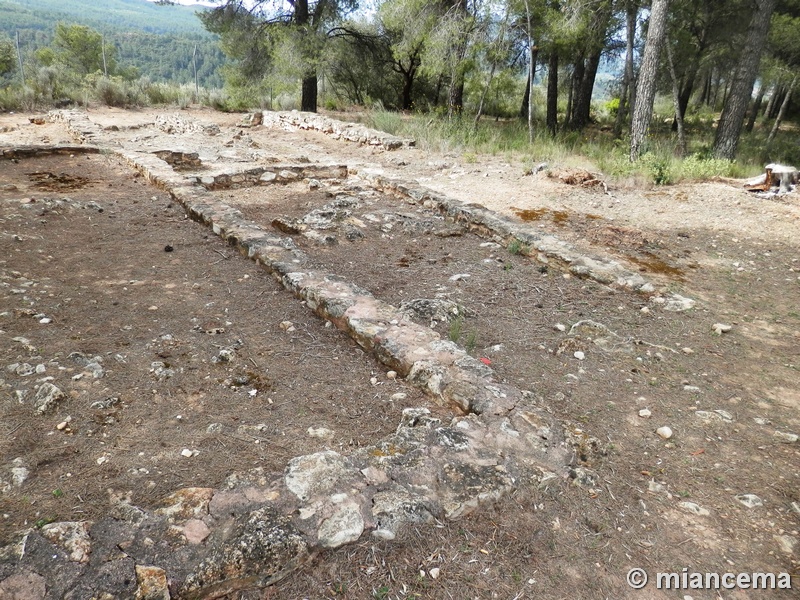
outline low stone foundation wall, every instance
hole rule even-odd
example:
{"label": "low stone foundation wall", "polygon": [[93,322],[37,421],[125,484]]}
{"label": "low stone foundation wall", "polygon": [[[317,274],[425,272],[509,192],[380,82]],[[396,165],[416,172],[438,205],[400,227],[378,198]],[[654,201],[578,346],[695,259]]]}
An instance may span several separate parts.
{"label": "low stone foundation wall", "polygon": [[296,111],[286,112],[280,112],[264,111],[262,123],[266,126],[288,130],[298,129],[319,131],[336,139],[362,144],[381,147],[387,150],[393,150],[404,147],[414,147],[416,144],[415,140],[401,138],[354,123],[347,123],[316,114]]}

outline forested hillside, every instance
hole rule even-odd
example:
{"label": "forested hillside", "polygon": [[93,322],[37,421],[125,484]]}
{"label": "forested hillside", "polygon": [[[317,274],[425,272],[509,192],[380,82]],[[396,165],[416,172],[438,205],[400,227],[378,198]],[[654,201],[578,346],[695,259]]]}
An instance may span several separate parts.
{"label": "forested hillside", "polygon": [[116,48],[117,60],[123,68],[135,68],[137,73],[157,82],[185,83],[194,82],[192,57],[197,44],[197,63],[199,83],[206,87],[221,87],[223,82],[219,70],[225,59],[214,37],[205,30],[195,13],[202,8],[151,4],[143,0],[25,0],[0,0],[0,33],[14,39],[19,32],[21,50],[26,59],[32,59],[36,52],[52,43],[55,26],[58,22],[86,25],[104,35],[108,43]]}

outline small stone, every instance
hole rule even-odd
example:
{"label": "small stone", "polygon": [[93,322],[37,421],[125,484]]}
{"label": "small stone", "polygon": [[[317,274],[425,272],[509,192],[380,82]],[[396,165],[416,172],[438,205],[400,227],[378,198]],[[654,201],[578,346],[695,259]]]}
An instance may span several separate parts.
{"label": "small stone", "polygon": [[581,351],[575,351],[573,355],[577,360],[581,360],[581,361],[585,359],[585,353]]}
{"label": "small stone", "polygon": [[649,314],[650,312],[650,311],[649,307],[646,306],[642,308],[640,312],[641,312],[644,314]]}
{"label": "small stone", "polygon": [[436,579],[439,577],[440,573],[440,569],[435,567],[429,570],[429,574],[432,579]]}
{"label": "small stone", "polygon": [[194,452],[192,450],[188,449],[183,449],[181,452],[181,456],[188,458],[193,456],[194,454]]}
{"label": "small stone", "polygon": [[391,370],[386,373],[386,377],[391,380],[393,380],[397,378],[397,372],[392,370]]}
{"label": "small stone", "polygon": [[315,428],[309,427],[307,431],[308,435],[315,438],[323,439],[328,440],[334,438],[334,431],[324,427]]}
{"label": "small stone", "polygon": [[716,323],[712,326],[712,330],[718,335],[723,335],[721,334],[729,332],[732,330],[732,326],[727,324],[720,323]]}
{"label": "small stone", "polygon": [[792,554],[797,541],[794,537],[787,535],[774,535],[773,537],[778,544],[781,551],[782,552],[788,555]]}
{"label": "small stone", "polygon": [[666,491],[666,489],[664,485],[652,479],[648,484],[648,491],[652,493],[662,493]]}
{"label": "small stone", "polygon": [[450,277],[448,281],[455,282],[471,277],[470,276],[472,275],[464,273],[463,273],[461,274],[456,274]]}
{"label": "small stone", "polygon": [[691,385],[684,385],[684,391],[692,393],[700,393],[701,391],[699,387]]}
{"label": "small stone", "polygon": [[44,414],[51,410],[59,401],[66,397],[63,391],[51,383],[47,382],[42,384],[39,388],[34,398],[34,405],[38,414]]}
{"label": "small stone", "polygon": [[39,322],[41,324],[48,324],[52,323],[52,319],[50,318],[45,317],[45,318],[40,319]]}
{"label": "small stone", "polygon": [[638,413],[640,417],[645,418],[649,418],[652,414],[650,410],[646,409],[641,409]]}
{"label": "small stone", "polygon": [[103,455],[96,460],[96,462],[98,465],[102,465],[105,463],[109,460],[109,457],[107,455]]}
{"label": "small stone", "polygon": [[284,321],[280,323],[281,330],[282,329],[288,333],[296,331],[296,329],[291,321]]}
{"label": "small stone", "polygon": [[674,294],[669,298],[664,300],[663,307],[664,310],[674,312],[682,312],[690,310],[695,306],[696,302],[692,299],[684,297],[678,294]]}
{"label": "small stone", "polygon": [[171,596],[169,591],[168,582],[166,571],[158,567],[150,566],[135,565],[135,570],[138,586],[135,598],[138,600],[169,600]]}
{"label": "small stone", "polygon": [[12,485],[16,487],[21,487],[28,478],[30,473],[28,469],[22,465],[20,459],[16,459],[13,463],[17,466],[11,468],[12,480]]}
{"label": "small stone", "polygon": [[763,506],[763,500],[758,496],[754,494],[741,494],[735,496],[736,500],[748,508],[754,508],[759,506]]}
{"label": "small stone", "polygon": [[56,427],[57,430],[62,431],[68,426],[68,422],[66,421],[61,421]]}
{"label": "small stone", "polygon": [[671,428],[667,426],[662,426],[657,429],[656,432],[661,438],[666,440],[671,438],[673,436],[673,432]]}
{"label": "small stone", "polygon": [[560,323],[556,323],[554,326],[554,329],[558,331],[562,332],[566,331],[566,327],[564,324]]}
{"label": "small stone", "polygon": [[688,347],[684,347],[683,349],[682,347],[682,352],[687,355],[689,355],[694,354],[694,350],[692,348]]}
{"label": "small stone", "polygon": [[401,401],[406,399],[407,398],[407,394],[402,392],[399,392],[394,394],[389,398],[393,401]]}
{"label": "small stone", "polygon": [[697,504],[692,502],[685,501],[679,503],[678,506],[684,510],[699,516],[706,516],[710,515],[710,511],[702,507]]}
{"label": "small stone", "polygon": [[44,374],[46,371],[46,365],[44,364],[40,364],[35,367],[35,370],[36,374]]}
{"label": "small stone", "polygon": [[69,554],[69,560],[78,563],[88,563],[91,552],[91,540],[89,536],[89,531],[91,524],[88,522],[60,522],[44,525],[40,530],[43,537],[56,544],[64,548]]}
{"label": "small stone", "polygon": [[781,432],[776,430],[773,435],[779,442],[784,443],[793,443],[797,442],[800,438],[797,434]]}
{"label": "small stone", "polygon": [[345,505],[322,523],[319,529],[318,534],[319,543],[322,547],[329,548],[335,548],[356,541],[360,537],[364,530],[364,521],[358,506]]}

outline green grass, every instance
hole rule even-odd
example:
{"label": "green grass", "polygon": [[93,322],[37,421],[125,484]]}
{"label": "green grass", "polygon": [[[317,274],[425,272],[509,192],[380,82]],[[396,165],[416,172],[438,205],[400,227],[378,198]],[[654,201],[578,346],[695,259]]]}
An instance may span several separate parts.
{"label": "green grass", "polygon": [[684,182],[706,181],[718,177],[749,177],[763,172],[763,165],[769,162],[800,164],[800,148],[796,143],[796,134],[786,124],[769,150],[764,147],[769,127],[757,127],[753,133],[742,133],[737,161],[726,161],[712,157],[714,114],[701,112],[689,116],[686,121],[688,151],[685,158],[678,156],[677,136],[672,132],[670,118],[655,112],[653,126],[640,160],[632,164],[629,159],[629,143],[627,139],[614,139],[611,133],[611,122],[601,122],[581,132],[560,132],[554,137],[549,135],[542,125],[538,123],[531,144],[526,123],[516,119],[495,121],[485,120],[476,125],[469,116],[452,119],[433,113],[419,113],[404,115],[377,108],[368,112],[366,121],[369,126],[395,135],[415,139],[421,149],[433,151],[460,154],[465,163],[478,162],[481,155],[501,156],[510,161],[522,162],[523,172],[544,161],[552,167],[581,168],[599,172],[611,183],[627,185],[666,185]]}

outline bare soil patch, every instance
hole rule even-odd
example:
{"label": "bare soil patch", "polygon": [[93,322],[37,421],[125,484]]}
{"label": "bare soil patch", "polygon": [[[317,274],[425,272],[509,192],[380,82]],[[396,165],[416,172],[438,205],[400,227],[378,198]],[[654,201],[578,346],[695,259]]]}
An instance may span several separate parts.
{"label": "bare soil patch", "polygon": [[[393,431],[406,404],[426,405],[423,394],[399,381],[387,380],[378,366],[353,343],[317,319],[253,263],[239,256],[206,228],[191,221],[167,194],[147,185],[110,156],[77,156],[4,163],[0,182],[17,189],[0,192],[2,262],[0,266],[0,309],[2,382],[0,451],[4,492],[0,498],[0,539],[9,540],[15,530],[56,520],[94,519],[108,509],[109,493],[128,494],[145,506],[183,486],[217,486],[233,471],[258,467],[280,474],[291,457],[328,448],[345,451]],[[61,180],[85,182],[55,196],[31,183],[29,173],[59,173]],[[63,391],[66,397],[42,416],[33,408],[36,389],[48,381]],[[29,472],[23,486],[13,486],[11,468],[22,466]],[[405,404],[391,398],[397,393],[407,394]]]}

